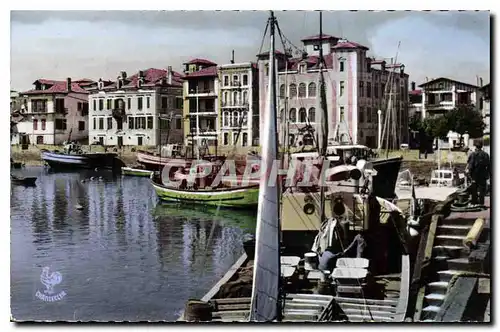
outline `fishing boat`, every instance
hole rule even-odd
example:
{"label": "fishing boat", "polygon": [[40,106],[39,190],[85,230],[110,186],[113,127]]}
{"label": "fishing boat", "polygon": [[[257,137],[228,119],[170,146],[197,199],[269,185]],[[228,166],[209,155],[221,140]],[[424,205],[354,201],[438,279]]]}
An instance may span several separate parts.
{"label": "fishing boat", "polygon": [[36,186],[36,183],[37,177],[19,177],[11,174],[11,182],[12,184],[28,186]]}
{"label": "fishing boat", "polygon": [[117,157],[117,153],[85,153],[82,151],[80,146],[74,143],[66,143],[64,146],[64,151],[62,152],[57,151],[41,150],[41,159],[53,169],[78,169],[82,168],[93,169],[97,168],[102,169],[119,169],[123,163]]}
{"label": "fishing boat", "polygon": [[148,170],[144,169],[127,167],[122,167],[121,170],[123,175],[129,176],[146,177],[150,177],[153,172],[153,171]]}
{"label": "fishing boat", "polygon": [[191,188],[180,185],[177,187],[173,185],[164,186],[160,174],[151,174],[151,183],[158,197],[162,201],[189,204],[199,204],[213,206],[217,206],[229,208],[251,209],[257,206],[258,200],[259,186],[254,184],[246,186],[239,186],[227,185],[222,182],[215,188],[208,186],[198,185],[201,183],[197,178],[194,184]]}

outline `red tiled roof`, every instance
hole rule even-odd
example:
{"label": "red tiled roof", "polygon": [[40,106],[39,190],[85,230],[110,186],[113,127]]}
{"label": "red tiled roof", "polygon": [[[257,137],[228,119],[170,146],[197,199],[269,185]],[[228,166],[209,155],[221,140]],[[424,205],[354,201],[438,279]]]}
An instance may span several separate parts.
{"label": "red tiled roof", "polygon": [[369,50],[369,48],[358,43],[349,41],[342,41],[344,42],[339,42],[331,48],[334,49],[358,49],[360,48],[365,50]]}
{"label": "red tiled roof", "polygon": [[[152,84],[156,84],[160,82],[162,78],[168,78],[168,71],[164,69],[150,68],[144,71],[143,70],[144,80],[144,85]],[[181,86],[182,84],[182,76],[179,72],[172,71],[172,85]],[[137,73],[127,78],[128,84],[123,87],[133,87],[137,86],[137,81],[139,77],[139,73]]]}
{"label": "red tiled roof", "polygon": [[458,83],[469,86],[474,88],[478,88],[478,86],[463,82],[455,80],[448,78],[442,77],[438,77],[440,78],[433,79],[419,85],[418,87],[424,87],[433,83],[440,81],[449,81],[451,82]]}
{"label": "red tiled roof", "polygon": [[208,60],[199,58],[195,58],[184,64],[199,64],[210,65],[214,65],[216,66],[217,64]]}
{"label": "red tiled roof", "polygon": [[183,77],[186,79],[188,79],[196,77],[208,77],[217,76],[217,66],[212,66],[200,70],[198,71],[187,74]]}
{"label": "red tiled roof", "polygon": [[399,63],[397,64],[388,64],[387,63],[386,68],[399,68],[403,66],[404,68],[404,64]]}
{"label": "red tiled roof", "polygon": [[55,84],[57,82],[63,82],[61,81],[45,79],[41,78],[43,79],[38,79],[34,82],[31,84],[36,84],[37,82],[43,84]]}
{"label": "red tiled roof", "polygon": [[[310,56],[305,59],[299,58],[294,58],[289,60],[289,64],[290,70],[298,70],[299,64],[303,61],[307,62],[307,67],[308,69],[312,69],[316,68],[319,64],[319,56]],[[323,57],[324,58],[327,69],[331,69],[333,65],[333,54],[331,53]]]}
{"label": "red tiled roof", "polygon": [[422,94],[422,90],[413,90],[408,92],[410,93],[408,94],[413,95],[420,95]]}
{"label": "red tiled roof", "polygon": [[[309,36],[302,39],[301,41],[306,41],[319,40],[320,38],[320,34],[316,34],[318,35]],[[325,34],[321,34],[323,40],[340,39],[337,37]]]}
{"label": "red tiled roof", "polygon": [[371,64],[382,64],[387,61],[383,60],[378,60],[372,59],[371,62]]}
{"label": "red tiled roof", "polygon": [[[53,85],[47,89],[43,90],[39,90],[33,89],[22,93],[25,94],[45,94],[64,93],[68,93],[67,86],[67,81],[58,81],[41,79],[34,82],[38,82],[44,84]],[[77,83],[71,82],[71,92],[88,94],[88,91],[84,89]],[[48,83],[53,82],[55,83]]]}

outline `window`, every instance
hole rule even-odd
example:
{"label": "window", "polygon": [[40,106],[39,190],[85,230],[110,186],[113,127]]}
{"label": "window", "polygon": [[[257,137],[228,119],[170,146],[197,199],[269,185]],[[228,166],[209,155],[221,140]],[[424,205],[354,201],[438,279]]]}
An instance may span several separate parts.
{"label": "window", "polygon": [[269,74],[269,64],[266,64],[265,67],[265,75],[268,76]]}
{"label": "window", "polygon": [[298,97],[301,98],[305,98],[306,96],[306,85],[305,83],[301,83],[299,84],[298,93]]}
{"label": "window", "polygon": [[161,100],[161,108],[163,109],[167,109],[168,107],[168,97],[162,97]]}
{"label": "window", "polygon": [[366,109],[367,117],[367,123],[372,123],[372,109],[371,107],[367,107]]}
{"label": "window", "polygon": [[345,121],[345,117],[344,108],[342,105],[340,108],[340,122],[344,122]]}
{"label": "window", "polygon": [[382,98],[384,97],[385,93],[385,83],[381,83],[381,94]]}
{"label": "window", "polygon": [[127,109],[129,109],[130,111],[131,107],[131,98],[127,98]]}
{"label": "window", "polygon": [[107,110],[111,110],[112,108],[112,101],[111,99],[107,99],[106,101],[107,103]]}
{"label": "window", "polygon": [[93,103],[93,110],[96,111],[97,109],[96,105],[96,101],[94,98]]}
{"label": "window", "polygon": [[309,98],[314,97],[316,97],[316,84],[313,82],[309,84],[308,89],[308,96]]}
{"label": "window", "polygon": [[228,93],[226,90],[223,94],[223,105],[227,105],[228,101]]}
{"label": "window", "polygon": [[37,136],[36,140],[36,144],[42,144],[44,143],[43,136]]}
{"label": "window", "polygon": [[179,97],[178,97],[174,100],[176,100],[176,109],[182,109],[183,107],[183,99]]}
{"label": "window", "polygon": [[243,85],[248,85],[248,75],[244,74],[246,75],[243,75]]}
{"label": "window", "polygon": [[38,130],[38,121],[39,120],[35,119],[33,121],[33,130]]}
{"label": "window", "polygon": [[138,110],[142,110],[143,106],[143,99],[142,97],[138,97],[137,99],[138,105]]}
{"label": "window", "polygon": [[88,108],[89,104],[87,103],[83,103],[81,113],[82,116],[87,116],[88,114]]}
{"label": "window", "polygon": [[361,81],[359,83],[359,97],[364,97],[364,83],[365,82]]}
{"label": "window", "polygon": [[379,97],[379,86],[376,82],[374,85],[374,97],[377,98]]}
{"label": "window", "polygon": [[229,86],[229,76],[225,75],[224,78],[224,86]]}
{"label": "window", "polygon": [[101,117],[99,119],[99,129],[102,130],[104,129],[104,119],[105,118]]}
{"label": "window", "polygon": [[80,111],[83,109],[83,103],[82,102],[78,102],[77,105],[77,110]]}
{"label": "window", "polygon": [[85,129],[85,121],[79,121],[78,124],[78,130],[80,131],[84,131]]}
{"label": "window", "polygon": [[223,145],[229,145],[229,133],[224,133],[223,136]]}
{"label": "window", "polygon": [[248,93],[249,92],[245,91],[243,93],[243,102],[245,105],[248,101]]}
{"label": "window", "polygon": [[223,113],[223,125],[224,127],[228,127],[229,125],[229,111],[228,113],[227,111]]}
{"label": "window", "polygon": [[[137,126],[136,129],[146,129],[146,117],[139,117],[137,118],[138,122],[136,125]],[[138,124],[138,127],[137,125]]]}
{"label": "window", "polygon": [[237,105],[239,101],[239,99],[238,92],[236,91],[234,92],[233,93],[233,105]]}
{"label": "window", "polygon": [[283,83],[280,87],[279,97],[282,99],[284,99],[286,97],[285,94],[285,86]]}
{"label": "window", "polygon": [[113,125],[112,127],[113,124],[112,121],[112,117],[107,117],[107,128],[108,130],[112,129]]}
{"label": "window", "polygon": [[153,129],[153,118],[152,116],[148,116],[147,119],[147,129]]}
{"label": "window", "polygon": [[208,81],[204,81],[204,90],[206,93],[210,91],[210,82]]}
{"label": "window", "polygon": [[339,95],[342,96],[344,95],[345,83],[345,81],[340,81],[340,86]]}
{"label": "window", "polygon": [[359,122],[362,123],[364,122],[364,118],[363,107],[360,107],[359,110]]}
{"label": "window", "polygon": [[94,116],[93,121],[93,129],[96,130],[97,128],[97,120]]}
{"label": "window", "polygon": [[314,123],[315,121],[315,108],[313,107],[309,109],[309,112],[308,117],[309,123]]}
{"label": "window", "polygon": [[307,67],[307,65],[305,64],[301,64],[299,67],[299,72],[302,73],[306,73]]}
{"label": "window", "polygon": [[43,119],[41,121],[41,130],[46,130],[46,121],[47,120]]}
{"label": "window", "polygon": [[150,107],[150,97],[146,97],[146,108],[149,109]]}
{"label": "window", "polygon": [[99,110],[103,110],[104,108],[104,101],[103,99],[99,99]]}
{"label": "window", "polygon": [[243,133],[242,138],[242,146],[247,146],[248,144],[248,135],[247,133]]}
{"label": "window", "polygon": [[47,112],[47,109],[46,100],[32,100],[31,105],[32,103],[32,112],[37,113],[43,113]]}
{"label": "window", "polygon": [[134,129],[134,117],[128,117],[129,129]]}
{"label": "window", "polygon": [[66,130],[67,128],[67,120],[65,119],[56,119],[55,122],[55,129],[58,130]]}
{"label": "window", "polygon": [[296,122],[296,110],[295,108],[291,108],[289,112],[290,122]]}
{"label": "window", "polygon": [[342,59],[339,63],[340,66],[339,67],[340,72],[344,72],[345,70],[345,61],[343,60]]}
{"label": "window", "polygon": [[242,114],[242,126],[247,126],[248,124],[248,113],[247,111],[243,111]]}
{"label": "window", "polygon": [[304,108],[300,108],[299,111],[299,122],[302,123],[306,123],[307,121],[307,116],[306,109]]}
{"label": "window", "polygon": [[64,99],[60,98],[55,100],[55,112],[58,113],[64,113],[66,111],[65,108],[65,104]]}
{"label": "window", "polygon": [[176,129],[182,129],[182,123],[181,119],[175,119],[176,121]]}
{"label": "window", "polygon": [[289,92],[290,98],[296,98],[297,96],[297,86],[294,84],[290,84],[289,88]]}
{"label": "window", "polygon": [[371,82],[367,82],[367,92],[366,96],[369,98],[371,98],[372,89],[371,84]]}
{"label": "window", "polygon": [[233,112],[232,117],[232,122],[231,126],[234,127],[239,127],[239,113],[237,112]]}
{"label": "window", "polygon": [[116,119],[117,129],[118,130],[122,130],[123,128],[123,123],[121,119],[117,120]]}
{"label": "window", "polygon": [[239,76],[237,75],[233,75],[233,83],[234,85],[238,85],[239,81]]}

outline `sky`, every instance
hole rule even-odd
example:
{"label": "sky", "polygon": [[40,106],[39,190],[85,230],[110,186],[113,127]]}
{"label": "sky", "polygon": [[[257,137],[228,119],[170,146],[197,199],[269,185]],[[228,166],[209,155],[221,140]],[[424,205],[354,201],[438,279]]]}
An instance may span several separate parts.
{"label": "sky", "polygon": [[[182,71],[182,63],[198,57],[207,59],[220,64],[229,63],[233,49],[236,62],[255,61],[263,39],[264,30],[269,13],[265,11],[205,11],[11,11],[11,89],[21,91],[30,89],[37,78],[59,79],[72,78],[108,79],[115,80],[121,70],[131,75],[147,68],[167,68],[170,64],[176,71]],[[367,55],[379,58],[396,57],[398,42],[401,42],[397,61],[405,64],[405,70],[418,85],[428,78],[446,77],[476,85],[478,75],[487,84],[490,80],[490,13],[486,11],[413,12],[407,11],[378,12],[358,11],[324,11],[323,16],[323,32],[332,35],[360,43],[370,48]],[[319,33],[319,13],[310,11],[275,12],[283,35],[298,49],[302,48],[300,38]],[[261,51],[269,48],[267,38]]]}

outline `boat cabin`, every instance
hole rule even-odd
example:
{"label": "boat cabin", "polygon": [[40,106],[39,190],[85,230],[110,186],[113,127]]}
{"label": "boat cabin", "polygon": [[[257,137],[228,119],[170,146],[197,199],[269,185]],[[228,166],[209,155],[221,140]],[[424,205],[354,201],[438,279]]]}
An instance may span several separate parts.
{"label": "boat cabin", "polygon": [[[350,158],[354,156],[359,160],[370,160],[373,156],[371,149],[366,146],[362,145],[331,145],[327,147],[327,159],[331,161],[340,162],[344,161],[345,163],[346,158]],[[311,159],[315,159],[319,157],[319,152],[301,152],[291,154],[291,158],[300,160]]]}
{"label": "boat cabin", "polygon": [[433,170],[431,174],[431,178],[429,186],[434,187],[446,186],[447,187],[455,187],[459,186],[461,181],[460,176],[457,170],[440,169],[438,170]]}

